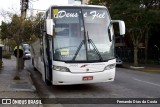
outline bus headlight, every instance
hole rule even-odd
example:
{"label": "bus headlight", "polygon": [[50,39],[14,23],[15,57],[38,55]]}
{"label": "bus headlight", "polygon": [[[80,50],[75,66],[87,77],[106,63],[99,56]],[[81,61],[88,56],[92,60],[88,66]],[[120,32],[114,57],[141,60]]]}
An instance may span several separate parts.
{"label": "bus headlight", "polygon": [[110,64],[105,67],[104,70],[107,70],[114,69],[116,65],[114,62],[114,64]]}
{"label": "bus headlight", "polygon": [[66,67],[59,66],[53,65],[53,70],[65,72],[70,72],[70,70]]}

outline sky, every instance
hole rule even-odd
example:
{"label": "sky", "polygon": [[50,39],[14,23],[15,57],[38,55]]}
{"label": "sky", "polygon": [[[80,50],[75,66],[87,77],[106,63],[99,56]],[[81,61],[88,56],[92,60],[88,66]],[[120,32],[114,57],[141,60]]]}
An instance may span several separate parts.
{"label": "sky", "polygon": [[[47,8],[51,5],[58,4],[65,4],[69,2],[66,0],[28,0],[30,1],[29,5],[30,7],[28,8],[32,9],[30,8],[34,9],[43,10],[49,9]],[[0,12],[1,14],[3,10],[11,12],[20,14],[20,1],[22,0],[0,0]],[[6,20],[7,19],[3,19],[5,18],[0,14],[0,24],[2,20]],[[28,14],[29,12],[31,10],[28,10]],[[36,11],[38,10],[33,10]]]}

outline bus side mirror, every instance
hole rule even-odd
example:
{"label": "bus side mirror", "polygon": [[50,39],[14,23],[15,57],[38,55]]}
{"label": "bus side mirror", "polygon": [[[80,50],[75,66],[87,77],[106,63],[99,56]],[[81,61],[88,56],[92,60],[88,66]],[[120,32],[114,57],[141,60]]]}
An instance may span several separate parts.
{"label": "bus side mirror", "polygon": [[46,33],[49,35],[54,36],[54,29],[55,23],[54,25],[53,19],[46,19]]}
{"label": "bus side mirror", "polygon": [[119,23],[119,27],[120,35],[124,35],[125,33],[125,25],[124,21],[118,20],[113,20],[110,22],[115,23]]}

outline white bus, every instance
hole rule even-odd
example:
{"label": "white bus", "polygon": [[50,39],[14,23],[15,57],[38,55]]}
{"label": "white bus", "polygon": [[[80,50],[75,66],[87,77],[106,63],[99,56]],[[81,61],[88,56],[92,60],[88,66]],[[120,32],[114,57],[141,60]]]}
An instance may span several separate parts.
{"label": "white bus", "polygon": [[106,7],[102,6],[84,5],[75,6],[74,4],[69,6],[52,6],[45,12],[42,33],[39,39],[31,45],[32,57],[32,63],[34,67],[42,74],[42,78],[47,84],[58,85],[79,84],[83,84],[103,82],[107,82],[114,81],[115,75],[115,71],[116,61],[114,49],[115,49],[114,42],[115,44],[113,27],[113,23],[118,23],[119,27],[120,35],[125,35],[125,25],[123,21],[117,20],[111,20],[109,13]]}

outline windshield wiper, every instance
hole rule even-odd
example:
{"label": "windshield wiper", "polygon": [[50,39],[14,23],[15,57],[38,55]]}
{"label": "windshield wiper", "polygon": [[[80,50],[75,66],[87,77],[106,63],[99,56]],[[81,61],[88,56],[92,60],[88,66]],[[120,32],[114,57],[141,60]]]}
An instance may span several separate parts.
{"label": "windshield wiper", "polygon": [[74,56],[72,60],[73,61],[74,61],[78,54],[81,48],[84,43],[84,40],[82,40]]}
{"label": "windshield wiper", "polygon": [[88,43],[90,43],[93,47],[94,51],[96,52],[99,57],[102,62],[103,60],[103,59],[99,51],[96,46],[92,40],[92,39],[89,38],[88,32],[87,30]]}
{"label": "windshield wiper", "polygon": [[[96,46],[92,40],[93,39],[89,39],[89,36],[87,31],[87,33],[88,43],[92,45],[94,50],[97,54],[101,61],[103,61],[103,59],[99,51]],[[75,60],[82,46],[85,42],[86,41],[82,40],[74,56],[72,60],[73,62]]]}

